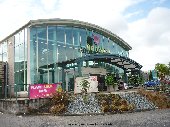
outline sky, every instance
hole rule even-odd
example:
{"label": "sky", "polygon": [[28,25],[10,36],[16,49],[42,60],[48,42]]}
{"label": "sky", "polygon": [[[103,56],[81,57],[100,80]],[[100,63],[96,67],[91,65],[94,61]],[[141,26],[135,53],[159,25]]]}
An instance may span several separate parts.
{"label": "sky", "polygon": [[143,66],[142,70],[146,71],[154,69],[156,63],[160,63],[167,64],[170,62],[170,0],[0,0],[0,18],[1,16],[0,25],[0,40],[4,39],[7,36],[31,20],[52,18],[73,19],[83,21],[95,24],[107,29],[111,31],[120,37],[128,43],[132,48],[129,53],[129,57],[139,63]]}

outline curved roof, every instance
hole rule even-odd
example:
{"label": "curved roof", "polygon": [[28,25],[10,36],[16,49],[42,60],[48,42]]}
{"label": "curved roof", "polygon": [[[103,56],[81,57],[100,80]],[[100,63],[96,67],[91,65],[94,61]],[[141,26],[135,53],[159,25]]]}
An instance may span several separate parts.
{"label": "curved roof", "polygon": [[92,60],[96,61],[95,60],[103,62],[105,62],[115,65],[120,68],[121,68],[127,72],[129,71],[136,70],[140,70],[142,67],[143,66],[133,60],[127,57],[122,56],[113,54],[89,54],[91,55],[87,55],[76,59],[75,62],[79,63],[77,62],[88,61]]}
{"label": "curved roof", "polygon": [[[57,64],[60,66],[66,66],[67,64],[76,63],[82,63],[84,61],[96,61],[105,62],[116,66],[123,69],[125,72],[138,71],[142,68],[142,65],[141,65],[135,61],[127,57],[122,56],[114,54],[88,54],[88,55],[81,57],[77,58],[64,61],[56,63]],[[49,68],[53,68],[54,67],[54,63],[48,65]],[[42,66],[38,68],[46,68],[46,65]]]}
{"label": "curved roof", "polygon": [[132,49],[132,47],[121,38],[115,34],[110,31],[103,28],[99,26],[89,23],[76,20],[68,19],[40,19],[38,20],[31,20],[25,25],[19,29],[15,31],[15,32],[8,36],[4,39],[1,41],[0,42],[1,43],[10,37],[11,37],[21,30],[25,28],[26,27],[34,26],[39,25],[64,25],[69,26],[80,27],[94,30],[94,31],[102,34],[103,35],[108,37],[122,47],[127,50],[127,51]]}

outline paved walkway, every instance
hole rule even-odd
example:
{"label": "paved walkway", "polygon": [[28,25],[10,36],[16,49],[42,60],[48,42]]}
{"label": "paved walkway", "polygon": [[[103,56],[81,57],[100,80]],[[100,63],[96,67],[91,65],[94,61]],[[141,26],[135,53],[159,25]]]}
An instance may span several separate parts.
{"label": "paved walkway", "polygon": [[170,127],[170,109],[166,109],[164,110],[158,110],[142,112],[129,113],[119,114],[110,115],[84,116],[50,116],[46,115],[42,116],[16,116],[12,114],[6,114],[0,113],[0,127],[78,127],[82,126],[83,127],[116,127]]}

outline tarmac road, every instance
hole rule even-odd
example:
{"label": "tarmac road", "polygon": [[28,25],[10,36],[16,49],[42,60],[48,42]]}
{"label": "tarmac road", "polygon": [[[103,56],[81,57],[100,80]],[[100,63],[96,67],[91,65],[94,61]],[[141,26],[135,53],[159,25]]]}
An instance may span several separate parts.
{"label": "tarmac road", "polygon": [[129,113],[119,114],[107,115],[87,116],[54,116],[50,115],[36,116],[18,116],[11,114],[5,114],[0,112],[0,127],[80,127],[80,126],[84,127],[88,126],[89,127],[95,127],[93,126],[100,127],[170,127],[170,109],[166,109],[162,110],[156,109],[158,110],[141,112]]}

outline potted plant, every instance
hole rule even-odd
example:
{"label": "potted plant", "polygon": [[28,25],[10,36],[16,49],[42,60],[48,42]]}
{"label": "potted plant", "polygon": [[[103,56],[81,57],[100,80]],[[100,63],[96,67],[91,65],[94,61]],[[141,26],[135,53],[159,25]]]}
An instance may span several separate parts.
{"label": "potted plant", "polygon": [[107,83],[107,91],[112,92],[110,91],[115,91],[116,89],[117,84],[118,86],[116,79],[115,74],[107,74],[105,80],[106,85]]}

